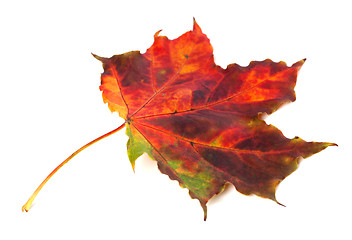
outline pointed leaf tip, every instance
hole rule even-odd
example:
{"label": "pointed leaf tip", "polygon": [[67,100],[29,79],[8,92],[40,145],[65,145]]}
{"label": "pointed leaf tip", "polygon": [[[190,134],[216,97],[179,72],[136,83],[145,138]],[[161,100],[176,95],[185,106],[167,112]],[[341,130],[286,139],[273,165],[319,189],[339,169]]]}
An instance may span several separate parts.
{"label": "pointed leaf tip", "polygon": [[159,37],[159,35],[162,30],[161,28],[160,30],[155,33],[154,35],[154,39],[158,37]]}
{"label": "pointed leaf tip", "polygon": [[193,31],[196,32],[202,33],[202,31],[198,24],[197,23],[194,17],[193,20]]}
{"label": "pointed leaf tip", "polygon": [[97,59],[98,60],[103,62],[103,61],[107,59],[103,57],[101,57],[93,53],[91,53],[93,57]]}
{"label": "pointed leaf tip", "polygon": [[203,207],[204,217],[204,221],[208,220],[207,219],[207,208],[206,203],[202,204],[204,203],[201,203],[202,209]]}
{"label": "pointed leaf tip", "polygon": [[300,69],[305,62],[306,60],[306,58],[303,59],[293,64],[292,67],[296,67]]}
{"label": "pointed leaf tip", "polygon": [[279,202],[275,199],[275,202],[279,205],[285,207],[287,206]]}
{"label": "pointed leaf tip", "polygon": [[305,64],[306,58],[305,58],[300,61],[298,62],[301,62],[303,66],[304,62]]}
{"label": "pointed leaf tip", "polygon": [[131,162],[131,166],[132,166],[133,173],[135,173],[135,162]]}

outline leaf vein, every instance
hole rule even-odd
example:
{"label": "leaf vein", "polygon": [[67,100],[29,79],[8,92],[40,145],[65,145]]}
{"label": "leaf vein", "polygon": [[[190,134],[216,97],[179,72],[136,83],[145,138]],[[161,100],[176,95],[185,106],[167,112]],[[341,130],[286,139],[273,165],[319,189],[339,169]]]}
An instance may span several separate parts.
{"label": "leaf vein", "polygon": [[[177,78],[184,67],[186,63],[189,58],[190,57],[186,58],[185,59],[182,64],[178,71],[174,74],[174,76],[169,79],[164,85],[163,87],[162,87],[153,94],[140,108],[133,113],[130,117],[131,118],[136,114],[148,104],[159,94],[168,86],[177,79]],[[190,56],[194,48],[195,44],[194,43],[191,49],[190,54]]]}
{"label": "leaf vein", "polygon": [[249,150],[232,148],[228,147],[216,146],[210,144],[199,142],[194,141],[166,131],[160,129],[146,124],[134,121],[134,127],[136,123],[137,124],[154,130],[155,130],[167,135],[168,135],[179,140],[186,142],[205,146],[210,148],[219,149],[236,152],[237,153],[249,153],[253,154],[253,153],[258,155],[258,158],[260,155],[271,154],[279,154],[288,152],[288,150],[280,150],[264,152],[256,150]]}

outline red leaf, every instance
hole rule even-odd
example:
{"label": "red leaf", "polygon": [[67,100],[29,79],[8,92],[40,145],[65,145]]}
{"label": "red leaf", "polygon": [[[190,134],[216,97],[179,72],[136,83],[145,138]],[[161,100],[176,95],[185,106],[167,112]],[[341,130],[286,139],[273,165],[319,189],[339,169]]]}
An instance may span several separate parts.
{"label": "red leaf", "polygon": [[[147,152],[151,158],[158,161],[159,168],[162,172],[179,181],[181,186],[188,188],[192,197],[199,200],[206,214],[206,203],[215,194],[220,193],[226,182],[232,183],[238,191],[244,194],[254,194],[276,201],[275,190],[278,183],[295,170],[300,159],[308,157],[334,144],[329,143],[307,142],[299,138],[288,139],[275,127],[267,124],[258,118],[259,113],[272,113],[283,103],[295,100],[294,87],[296,83],[297,73],[305,60],[301,60],[289,67],[283,62],[276,63],[270,60],[251,62],[246,68],[233,63],[224,69],[214,64],[213,50],[208,39],[195,21],[193,30],[172,41],[156,32],[153,45],[143,54],[132,52],[107,58],[96,57],[103,62],[102,86],[103,97],[112,111],[118,111],[128,124],[127,134],[130,138],[129,155],[132,164],[143,152]],[[139,144],[143,145],[144,151],[140,150]]]}
{"label": "red leaf", "polygon": [[[208,39],[194,20],[193,30],[185,33],[177,39],[171,40],[164,36],[159,36],[160,31],[155,34],[153,45],[143,54],[137,51],[130,52],[109,58],[95,57],[103,63],[104,71],[101,77],[101,89],[104,101],[112,112],[118,112],[121,117],[125,119],[129,138],[127,145],[129,158],[133,167],[137,158],[145,152],[153,159],[157,161],[160,171],[190,190],[190,196],[199,200],[206,218],[206,204],[211,197],[221,192],[227,182],[232,183],[238,191],[246,195],[253,194],[276,201],[275,192],[277,185],[296,169],[301,158],[306,158],[334,144],[325,142],[307,142],[299,138],[288,139],[276,128],[257,117],[261,113],[271,114],[283,104],[295,100],[294,88],[296,83],[297,73],[305,60],[301,60],[289,67],[283,62],[276,63],[268,59],[263,61],[253,61],[246,68],[233,63],[224,70],[214,63],[213,50]],[[80,149],[77,153],[92,144],[90,143]],[[119,130],[122,126],[107,135]]]}

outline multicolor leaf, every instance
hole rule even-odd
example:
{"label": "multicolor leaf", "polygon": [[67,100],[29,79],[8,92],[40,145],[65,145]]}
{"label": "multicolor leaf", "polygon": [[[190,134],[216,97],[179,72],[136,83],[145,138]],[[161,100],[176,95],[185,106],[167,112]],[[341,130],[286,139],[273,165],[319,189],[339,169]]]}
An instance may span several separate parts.
{"label": "multicolor leaf", "polygon": [[127,146],[129,158],[133,167],[137,158],[145,152],[153,159],[157,161],[161,172],[178,181],[182,187],[188,188],[191,197],[199,200],[206,218],[206,204],[211,197],[221,192],[227,182],[232,183],[238,191],[246,195],[253,194],[276,201],[275,192],[277,185],[296,169],[301,158],[306,158],[334,144],[325,142],[307,142],[299,138],[288,139],[276,128],[257,117],[261,113],[271,114],[285,103],[295,101],[294,89],[298,71],[306,60],[301,60],[289,67],[283,62],[274,62],[268,59],[263,61],[253,61],[246,68],[232,63],[225,70],[214,63],[213,49],[208,39],[194,20],[194,29],[173,40],[159,35],[160,31],[155,34],[153,45],[143,54],[137,51],[130,52],[109,58],[95,57],[103,63],[104,71],[100,88],[104,99],[112,112],[116,111],[126,120],[129,139]]}
{"label": "multicolor leaf", "polygon": [[232,183],[238,191],[246,195],[253,194],[276,201],[275,192],[279,183],[297,169],[299,161],[336,144],[325,142],[307,142],[298,137],[289,140],[275,127],[267,124],[259,116],[263,113],[271,114],[285,103],[295,101],[294,89],[298,72],[305,60],[301,60],[289,67],[283,62],[274,62],[268,59],[263,61],[253,61],[246,68],[232,63],[224,69],[214,63],[213,49],[207,36],[203,33],[195,20],[193,30],[185,33],[173,41],[157,32],[154,36],[154,43],[144,54],[134,51],[108,58],[93,55],[103,63],[104,71],[101,76],[101,90],[104,101],[112,112],[117,112],[126,121],[121,126],[88,143],[80,148],[55,168],[39,186],[23,207],[22,211],[28,211],[34,199],[45,184],[58,170],[76,155],[87,147],[127,126],[126,133],[129,138],[127,145],[127,153],[133,168],[138,157],[145,153],[157,162],[161,172],[168,175],[172,180],[177,180],[181,186],[188,189],[191,197],[199,200],[204,212],[204,220],[207,216],[207,201],[223,190],[226,183]]}

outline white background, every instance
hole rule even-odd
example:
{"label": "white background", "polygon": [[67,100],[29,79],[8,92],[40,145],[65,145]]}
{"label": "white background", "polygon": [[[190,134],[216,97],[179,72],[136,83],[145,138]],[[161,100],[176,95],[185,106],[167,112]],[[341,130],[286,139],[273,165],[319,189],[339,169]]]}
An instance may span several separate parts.
{"label": "white background", "polygon": [[[199,1],[181,1],[56,1],[2,1],[0,5],[0,103],[1,107],[0,130],[0,239],[258,239],[351,239],[351,146],[351,68],[351,8],[348,1]],[[216,64],[224,67],[234,62],[246,67],[250,61],[270,58],[275,61],[285,61],[289,65],[304,58],[308,58],[299,74],[296,90],[297,100],[267,118],[267,122],[279,127],[287,137],[299,136],[308,141],[328,141],[338,143],[340,147],[331,147],[303,161],[297,171],[288,177],[278,188],[277,199],[288,207],[282,207],[269,200],[240,194],[231,186],[223,194],[212,199],[208,205],[208,220],[203,223],[203,213],[198,201],[190,198],[187,191],[158,171],[155,163],[145,157],[137,160],[135,175],[126,156],[126,138],[124,130],[92,146],[77,156],[57,173],[40,192],[30,212],[22,213],[21,208],[40,182],[63,160],[82,145],[118,126],[123,122],[116,113],[112,114],[103,102],[99,91],[101,64],[91,56],[91,52],[106,57],[134,50],[144,51],[152,44],[154,32],[163,29],[162,34],[172,39],[191,29],[193,16],[212,42]]]}

